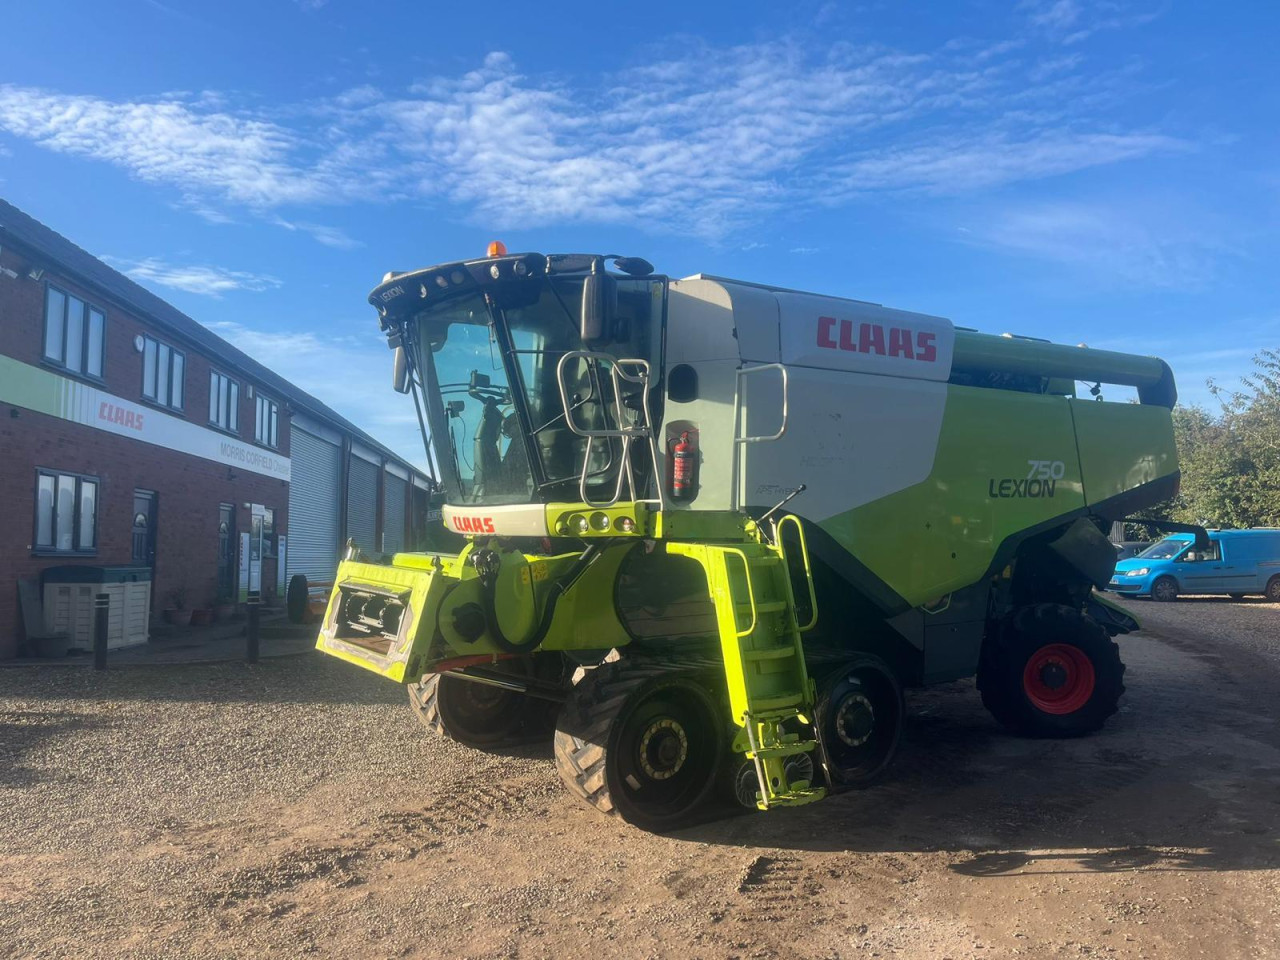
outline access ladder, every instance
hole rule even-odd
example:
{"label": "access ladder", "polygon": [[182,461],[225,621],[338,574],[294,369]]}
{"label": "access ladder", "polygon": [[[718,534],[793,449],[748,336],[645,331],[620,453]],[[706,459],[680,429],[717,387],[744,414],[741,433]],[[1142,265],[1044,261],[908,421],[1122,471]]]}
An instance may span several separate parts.
{"label": "access ladder", "polygon": [[[805,666],[802,635],[816,624],[817,604],[803,530],[797,517],[786,515],[776,523],[772,544],[762,538],[733,544],[667,543],[667,551],[697,560],[706,572],[710,594],[714,604],[732,717],[740,728],[733,747],[754,761],[759,787],[757,806],[764,811],[776,806],[794,806],[816,801],[826,796],[826,789],[804,779],[789,782],[786,771],[788,758],[815,751],[819,746],[812,717],[816,692]],[[809,601],[810,614],[805,624],[798,623],[790,562],[782,534],[787,525],[794,525]]]}

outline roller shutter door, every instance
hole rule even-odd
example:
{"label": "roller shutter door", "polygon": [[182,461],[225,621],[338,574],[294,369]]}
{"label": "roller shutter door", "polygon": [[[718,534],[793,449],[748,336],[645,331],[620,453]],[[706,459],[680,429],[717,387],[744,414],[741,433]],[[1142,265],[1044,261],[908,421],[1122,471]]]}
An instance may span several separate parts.
{"label": "roller shutter door", "polygon": [[302,573],[311,581],[333,579],[340,551],[340,525],[341,451],[339,446],[302,430],[295,424],[291,430],[290,447],[292,471],[289,489],[288,531],[286,564],[288,577]]}
{"label": "roller shutter door", "polygon": [[353,454],[350,459],[347,495],[347,537],[354,538],[359,548],[369,554],[378,553],[377,528],[377,499],[379,467]]}
{"label": "roller shutter door", "polygon": [[386,473],[384,477],[384,506],[383,525],[384,533],[383,552],[389,554],[404,551],[405,545],[407,482],[394,474]]}

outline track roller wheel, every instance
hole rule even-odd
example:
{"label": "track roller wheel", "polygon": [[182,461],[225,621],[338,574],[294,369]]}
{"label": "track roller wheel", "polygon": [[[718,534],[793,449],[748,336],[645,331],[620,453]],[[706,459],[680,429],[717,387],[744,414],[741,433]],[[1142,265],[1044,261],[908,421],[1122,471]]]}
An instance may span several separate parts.
{"label": "track roller wheel", "polygon": [[680,664],[636,658],[605,664],[587,673],[561,711],[554,739],[556,767],[569,790],[606,814],[616,815],[641,829],[662,832],[697,822],[715,784],[727,740],[721,705],[709,690],[715,674]]}
{"label": "track roller wheel", "polygon": [[894,757],[901,737],[905,707],[902,690],[891,668],[878,658],[864,655],[828,673],[819,684],[815,718],[834,787],[840,789],[867,787],[881,777]]}
{"label": "track roller wheel", "polygon": [[[746,810],[757,811],[757,800],[760,788],[754,761],[737,754],[729,756],[721,777],[722,784],[721,789],[722,796],[733,804]],[[802,753],[786,759],[784,766],[788,782],[806,781],[820,785],[823,777],[815,771],[815,753]]]}
{"label": "track roller wheel", "polygon": [[[419,683],[408,685],[409,702],[416,716],[432,732],[478,750],[495,749],[543,739],[552,732],[557,704],[515,692],[447,675],[426,674]],[[535,667],[527,660],[500,661],[503,669],[519,675],[533,676]]]}
{"label": "track roller wheel", "polygon": [[1074,737],[1097,730],[1118,708],[1118,701],[1124,691],[1123,676],[1125,670],[1118,647],[1100,624],[1074,608],[1055,604],[1039,604],[1019,609],[1007,622],[1000,638],[988,638],[978,673],[978,685],[984,705],[1001,724],[1024,735],[1040,737]]}

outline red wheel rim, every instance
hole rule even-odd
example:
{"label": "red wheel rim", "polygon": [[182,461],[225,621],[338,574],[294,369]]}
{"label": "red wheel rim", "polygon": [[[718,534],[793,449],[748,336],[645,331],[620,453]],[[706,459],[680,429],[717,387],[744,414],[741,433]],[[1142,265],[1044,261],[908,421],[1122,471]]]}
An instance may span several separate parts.
{"label": "red wheel rim", "polygon": [[1043,712],[1056,715],[1070,714],[1084,707],[1092,695],[1095,685],[1095,671],[1092,663],[1082,650],[1069,644],[1049,644],[1035,651],[1026,664],[1023,675],[1024,691],[1033,705]]}

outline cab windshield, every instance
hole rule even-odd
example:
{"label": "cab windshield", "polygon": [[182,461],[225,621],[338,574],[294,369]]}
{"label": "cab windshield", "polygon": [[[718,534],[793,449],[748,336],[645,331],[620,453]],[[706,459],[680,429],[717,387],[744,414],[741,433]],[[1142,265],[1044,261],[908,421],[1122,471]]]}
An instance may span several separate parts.
{"label": "cab windshield", "polygon": [[1164,538],[1137,555],[1141,558],[1159,560],[1171,560],[1188,548],[1192,541],[1179,538]]}
{"label": "cab windshield", "polygon": [[[424,375],[426,417],[433,447],[447,486],[455,486],[460,503],[503,504],[577,498],[585,463],[588,495],[594,499],[613,493],[620,459],[620,441],[610,438],[588,440],[568,428],[560,383],[562,375],[574,423],[582,430],[617,430],[612,380],[606,364],[576,356],[559,366],[566,354],[587,350],[579,336],[576,309],[582,298],[582,278],[571,276],[545,279],[534,302],[504,309],[493,307],[478,293],[443,303],[417,315],[417,356]],[[661,313],[661,287],[652,281],[619,279],[613,339],[589,348],[618,357],[647,359],[657,371],[660,346],[655,319]],[[622,400],[629,427],[639,421],[644,402],[637,385]],[[632,464],[643,472],[647,458],[640,457]]]}

